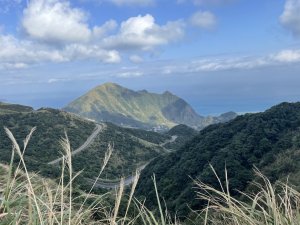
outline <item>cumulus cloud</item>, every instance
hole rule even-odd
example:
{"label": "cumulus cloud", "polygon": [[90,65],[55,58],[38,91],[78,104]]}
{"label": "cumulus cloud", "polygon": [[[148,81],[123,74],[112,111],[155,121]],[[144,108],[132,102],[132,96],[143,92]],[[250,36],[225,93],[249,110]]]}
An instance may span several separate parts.
{"label": "cumulus cloud", "polygon": [[61,62],[67,60],[56,50],[50,50],[39,46],[29,41],[21,41],[10,35],[0,35],[0,59],[1,63],[17,64],[19,63],[28,64],[36,62],[48,60],[52,62]]}
{"label": "cumulus cloud", "polygon": [[1,68],[12,68],[21,69],[33,64],[48,62],[53,62],[58,63],[76,60],[92,59],[107,63],[115,63],[120,62],[121,58],[118,52],[114,50],[105,50],[96,45],[88,45],[72,44],[68,45],[61,49],[57,49],[49,46],[40,45],[31,41],[25,41],[19,40],[14,37],[10,35],[0,35],[0,62]]}
{"label": "cumulus cloud", "polygon": [[280,21],[283,26],[287,29],[291,31],[294,36],[300,37],[300,0],[286,0],[286,1],[283,13],[282,14],[280,17]]}
{"label": "cumulus cloud", "polygon": [[190,17],[190,23],[194,26],[201,28],[210,29],[214,27],[216,25],[217,21],[217,20],[214,14],[208,11],[199,11],[195,13]]}
{"label": "cumulus cloud", "polygon": [[135,50],[151,50],[157,46],[168,44],[173,41],[176,41],[184,36],[184,23],[181,21],[171,21],[161,26],[155,23],[155,20],[153,16],[149,14],[142,16],[132,17],[125,21],[121,23],[120,29],[118,34],[106,38],[103,43],[108,48],[126,49]]}
{"label": "cumulus cloud", "polygon": [[[24,68],[33,64],[49,62],[61,63],[76,60],[86,60],[91,59],[106,63],[117,63],[121,61],[121,55],[124,54],[134,63],[139,63],[144,60],[139,56],[140,51],[153,51],[156,47],[168,44],[178,40],[184,36],[184,22],[180,20],[176,21],[170,21],[162,25],[157,24],[153,16],[149,14],[142,16],[131,17],[119,24],[114,20],[109,20],[102,24],[91,27],[88,23],[88,16],[83,10],[72,7],[70,1],[66,0],[30,0],[23,12],[21,23],[23,30],[27,35],[24,39],[19,39],[12,35],[4,35],[0,33],[0,60],[1,68]],[[145,1],[130,0],[126,1],[120,0],[112,0],[117,4],[131,4],[135,3],[140,4],[145,4],[150,1]],[[132,50],[129,56],[127,50]],[[12,0],[15,1],[23,1],[21,0]]]}
{"label": "cumulus cloud", "polygon": [[95,26],[93,29],[93,39],[94,37],[97,41],[100,37],[101,38],[105,36],[110,32],[115,30],[116,29],[118,25],[116,21],[114,20],[110,20],[106,22],[101,26]]}
{"label": "cumulus cloud", "polygon": [[45,42],[59,44],[63,43],[84,42],[88,42],[91,36],[91,32],[86,22],[87,18],[86,14],[80,9],[72,8],[68,1],[60,0],[31,0],[28,5],[23,11],[24,16],[22,21],[22,25],[26,33],[31,37],[39,40]]}

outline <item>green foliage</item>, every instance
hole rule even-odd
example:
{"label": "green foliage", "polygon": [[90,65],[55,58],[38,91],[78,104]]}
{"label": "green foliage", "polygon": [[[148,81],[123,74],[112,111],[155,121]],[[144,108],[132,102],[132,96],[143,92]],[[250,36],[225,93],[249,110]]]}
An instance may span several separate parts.
{"label": "green foliage", "polygon": [[[10,166],[5,166],[0,163],[0,191],[4,190],[3,194],[0,199],[0,224],[26,224],[30,225],[34,224],[65,225],[63,224],[76,225],[88,225],[97,224],[106,225],[145,224],[160,224],[157,216],[145,207],[143,203],[136,200],[134,196],[135,190],[139,177],[139,171],[136,172],[134,178],[131,188],[128,192],[125,189],[124,179],[122,178],[118,190],[99,195],[92,193],[94,185],[89,191],[84,192],[74,189],[74,182],[78,177],[73,170],[71,146],[67,136],[60,141],[64,157],[62,168],[58,184],[49,179],[44,179],[38,175],[28,172],[23,153],[27,148],[30,139],[36,128],[32,129],[24,141],[24,148],[20,147],[11,131],[6,128],[5,131],[13,146]],[[169,217],[165,217],[160,201],[156,187],[154,182],[155,189],[157,194],[158,204],[160,209],[161,225],[173,224]],[[113,148],[109,145],[101,170],[99,171],[98,178],[100,177],[106,165],[110,158]],[[13,165],[14,155],[18,155],[20,159],[16,166]]]}
{"label": "green foliage", "polygon": [[[33,171],[41,173],[41,175],[49,177],[58,177],[61,169],[60,166],[61,162],[50,166],[48,162],[52,161],[62,156],[59,140],[64,136],[66,132],[71,143],[72,151],[81,146],[93,132],[95,128],[95,123],[91,121],[83,119],[73,114],[49,108],[43,108],[36,111],[13,113],[6,113],[0,114],[0,127],[7,127],[14,133],[17,140],[20,144],[32,127],[37,127],[37,132],[35,132],[32,138],[27,151],[25,153],[25,160],[29,171]],[[103,129],[89,146],[81,152],[73,156],[73,169],[77,172],[82,171],[80,177],[77,181],[78,185],[85,189],[89,187],[86,182],[86,178],[94,179],[98,175],[108,144],[112,142],[115,148],[112,158],[102,178],[117,180],[122,176],[129,176],[139,167],[144,165],[154,158],[166,153],[165,149],[159,145],[169,139],[171,136],[142,130],[122,128],[112,124],[106,124]],[[0,162],[7,163],[10,161],[11,144],[5,133],[4,129],[0,129]],[[15,163],[19,160],[16,156]]]}
{"label": "green foliage", "polygon": [[15,113],[28,112],[33,111],[33,108],[32,107],[15,104],[11,104],[5,103],[0,102],[0,114]]}
{"label": "green foliage", "polygon": [[167,144],[164,147],[168,149],[178,150],[179,149],[189,140],[190,140],[198,134],[198,132],[192,128],[185,125],[179,124],[181,125],[178,125],[169,130],[166,134],[171,136],[175,136],[177,137],[175,141]]}
{"label": "green foliage", "polygon": [[[92,188],[87,192],[80,191],[75,189],[74,181],[78,178],[73,170],[71,146],[67,137],[59,141],[64,155],[63,169],[60,175],[59,183],[49,179],[45,179],[38,175],[28,172],[23,153],[27,148],[30,139],[35,129],[31,130],[24,141],[24,147],[19,146],[14,136],[9,129],[5,129],[7,135],[14,147],[11,153],[11,162],[8,167],[0,163],[0,224],[19,224],[80,225],[90,225],[94,224],[109,225],[155,225],[193,225],[197,224],[210,225],[268,225],[272,224],[281,225],[300,225],[300,193],[286,183],[278,182],[274,184],[258,170],[254,170],[255,175],[255,182],[251,182],[253,189],[249,192],[238,192],[245,197],[244,202],[237,198],[233,194],[230,179],[230,172],[225,169],[223,177],[219,176],[214,168],[210,165],[206,172],[211,174],[211,180],[216,182],[212,184],[207,184],[200,179],[194,180],[196,201],[201,201],[205,207],[203,209],[199,208],[189,214],[185,214],[185,220],[181,221],[176,217],[170,216],[169,212],[165,205],[156,181],[156,176],[153,176],[150,185],[155,193],[153,211],[146,207],[144,202],[135,198],[135,192],[140,173],[136,172],[131,188],[126,190],[124,184],[124,179],[121,179],[120,186],[117,190],[100,195],[92,193]],[[109,146],[107,151],[103,166],[100,171],[98,177],[101,176],[106,164],[109,160],[113,149]],[[288,154],[291,158],[300,155],[289,150]],[[19,156],[19,162],[14,166],[15,155]],[[181,202],[182,206],[188,202]],[[274,161],[280,165],[280,157],[278,162]]]}
{"label": "green foliage", "polygon": [[248,187],[249,182],[253,180],[253,165],[259,168],[264,172],[265,170],[273,182],[290,174],[293,175],[293,180],[299,183],[296,178],[299,173],[299,154],[294,153],[299,147],[300,109],[300,103],[288,104],[290,103],[283,103],[263,113],[252,114],[248,114],[238,117],[234,120],[225,124],[219,124],[210,126],[203,130],[193,139],[176,152],[164,157],[158,158],[154,161],[143,171],[138,189],[139,194],[146,197],[149,205],[153,205],[153,200],[156,193],[149,187],[151,174],[155,173],[158,187],[161,191],[161,195],[165,198],[169,209],[181,215],[185,215],[188,211],[187,202],[191,208],[199,208],[203,203],[194,200],[195,196],[190,190],[193,185],[193,179],[198,179],[217,188],[218,183],[215,179],[209,166],[210,163],[220,175],[221,182],[224,182],[224,168],[227,167],[229,180],[231,184],[233,195],[238,195],[237,189],[243,191]]}
{"label": "green foliage", "polygon": [[1,138],[0,147],[1,152],[0,157],[0,161],[4,162],[8,162],[11,150],[11,144],[4,131],[3,127],[7,127],[14,132],[17,140],[20,143],[32,127],[37,127],[37,131],[31,140],[29,149],[26,153],[27,164],[32,170],[37,171],[39,167],[44,165],[50,161],[55,159],[61,156],[61,148],[58,142],[60,138],[64,136],[64,132],[67,132],[72,143],[72,148],[74,149],[79,147],[87,138],[92,132],[95,126],[92,122],[88,122],[79,118],[57,110],[49,111],[45,109],[27,113],[5,114],[0,116],[0,135]]}
{"label": "green foliage", "polygon": [[168,136],[160,135],[157,133],[140,130],[135,130],[120,128],[112,124],[107,124],[107,127],[98,135],[93,143],[81,154],[75,155],[73,160],[74,166],[74,170],[79,171],[84,169],[82,174],[86,177],[96,177],[100,168],[107,147],[110,142],[114,144],[114,151],[103,175],[104,178],[111,179],[117,179],[122,176],[126,176],[130,175],[140,166],[144,165],[152,159],[164,153],[164,149],[155,143],[149,142],[153,139],[158,136],[161,141],[165,141]]}

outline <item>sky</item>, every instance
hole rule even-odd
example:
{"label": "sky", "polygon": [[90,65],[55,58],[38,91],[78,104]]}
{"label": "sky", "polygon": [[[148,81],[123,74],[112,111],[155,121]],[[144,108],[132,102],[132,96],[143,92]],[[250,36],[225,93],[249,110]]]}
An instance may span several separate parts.
{"label": "sky", "polygon": [[185,99],[201,115],[215,115],[232,110],[240,113],[262,111],[283,101],[294,102],[300,100],[300,0],[143,0],[0,0],[0,101],[29,105],[35,108],[44,107],[61,108],[94,87],[106,82],[114,82],[134,90],[146,89],[151,92],[161,93],[167,90]]}

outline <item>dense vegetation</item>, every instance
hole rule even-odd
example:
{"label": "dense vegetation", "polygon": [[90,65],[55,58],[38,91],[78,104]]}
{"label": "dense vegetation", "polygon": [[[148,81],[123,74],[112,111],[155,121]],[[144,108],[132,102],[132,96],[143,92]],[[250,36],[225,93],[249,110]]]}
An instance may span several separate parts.
{"label": "dense vegetation", "polygon": [[[163,202],[159,195],[156,184],[155,177],[153,177],[153,188],[155,192],[156,204],[152,212],[144,204],[135,198],[135,191],[139,175],[137,171],[131,188],[127,191],[124,186],[124,180],[120,181],[120,186],[117,190],[98,195],[89,191],[83,192],[74,188],[74,182],[78,179],[73,170],[70,142],[67,138],[60,141],[65,158],[63,171],[60,176],[59,183],[49,179],[44,179],[36,174],[28,173],[27,166],[24,160],[22,152],[26,151],[31,134],[25,139],[23,149],[18,145],[12,133],[6,129],[7,134],[13,145],[12,158],[11,163],[7,166],[0,164],[0,224],[21,224],[78,225],[118,225],[192,225],[198,224],[239,225],[268,225],[272,224],[285,225],[300,225],[300,193],[292,187],[284,183],[271,184],[269,180],[257,170],[255,172],[258,182],[252,183],[255,191],[241,194],[248,197],[246,201],[241,201],[232,196],[229,189],[230,184],[227,178],[227,171],[225,171],[225,184],[219,183],[220,190],[199,180],[195,181],[195,194],[198,200],[206,203],[205,208],[194,212],[184,220],[178,220],[178,217],[172,217],[164,207]],[[111,147],[106,153],[103,168],[109,160],[112,152]],[[16,154],[20,159],[19,163],[14,166],[13,161]],[[215,175],[214,179],[221,180],[212,166],[211,170]]]}
{"label": "dense vegetation", "polygon": [[72,144],[72,148],[75,149],[79,147],[87,138],[91,134],[95,127],[93,123],[79,118],[79,117],[56,110],[50,109],[42,109],[35,111],[4,114],[0,115],[0,135],[1,139],[0,146],[0,161],[5,162],[9,162],[10,158],[11,146],[10,141],[5,133],[3,127],[8,127],[15,135],[20,144],[32,127],[37,127],[37,131],[32,138],[28,150],[25,154],[25,159],[28,166],[31,171],[42,171],[44,175],[52,176],[58,173],[57,167],[51,167],[47,165],[47,163],[61,156],[61,147],[58,141],[64,136],[64,132],[66,131]]}
{"label": "dense vegetation", "polygon": [[166,143],[165,148],[170,149],[177,150],[181,148],[187,141],[191,139],[198,134],[198,132],[192,128],[185,125],[179,124],[181,125],[178,125],[169,130],[166,134],[170,136],[175,136],[177,137],[175,141],[167,144]]}
{"label": "dense vegetation", "polygon": [[3,114],[11,113],[22,112],[28,112],[33,111],[33,108],[28,106],[26,106],[15,104],[9,104],[1,102],[0,103],[0,113]]}
{"label": "dense vegetation", "polygon": [[[74,150],[81,146],[93,132],[95,128],[95,123],[91,121],[83,119],[73,114],[49,108],[43,108],[36,111],[30,110],[26,107],[17,106],[6,106],[5,109],[10,108],[16,111],[7,113],[6,110],[0,108],[0,136],[1,140],[0,145],[0,161],[7,164],[10,160],[11,144],[3,128],[7,127],[14,133],[16,138],[20,144],[32,127],[37,127],[37,131],[34,134],[29,145],[28,149],[25,153],[24,157],[29,170],[39,172],[44,176],[55,177],[60,173],[59,164],[49,165],[47,163],[61,157],[61,147],[58,141],[64,136],[66,132],[70,141],[72,149]],[[108,165],[104,177],[110,179],[116,179],[122,176],[127,176],[131,174],[140,166],[145,164],[154,158],[166,153],[165,149],[159,145],[169,139],[169,135],[162,134],[140,130],[123,128],[108,123],[104,125],[104,129],[100,132],[91,144],[82,152],[73,156],[73,167],[76,172],[83,170],[81,177],[87,177],[92,178],[96,177],[100,169],[102,161],[109,143],[113,144],[115,149],[112,156],[112,159]]]}
{"label": "dense vegetation", "polygon": [[286,179],[287,175],[290,175],[290,181],[296,185],[300,185],[299,178],[300,160],[299,162],[300,134],[300,103],[283,103],[262,113],[252,114],[248,114],[238,117],[232,121],[224,124],[219,124],[210,126],[200,132],[195,138],[190,141],[179,150],[167,156],[156,159],[143,171],[138,189],[138,193],[146,197],[149,206],[154,206],[155,193],[151,186],[152,181],[150,176],[155,173],[159,191],[167,203],[168,208],[174,212],[178,212],[179,215],[186,215],[188,210],[187,204],[194,209],[202,206],[203,202],[195,200],[195,195],[191,190],[193,186],[193,179],[198,179],[215,187],[219,187],[218,182],[213,174],[209,165],[210,164],[215,168],[220,177],[221,181],[225,181],[224,170],[225,166],[228,171],[229,182],[231,186],[232,195],[238,195],[237,189],[242,191],[247,189],[252,190],[249,186],[249,182],[254,179],[253,166],[257,167],[267,174],[273,183],[279,179]]}
{"label": "dense vegetation", "polygon": [[146,129],[165,130],[179,124],[185,124],[200,129],[210,124],[227,121],[237,116],[233,113],[225,114],[219,117],[204,117],[197,114],[189,104],[182,99],[167,91],[161,94],[150,93],[144,90],[142,91],[134,91],[113,83],[106,83],[95,88],[72,102],[65,107],[64,110],[75,113],[88,118],[101,122],[105,121],[112,122],[119,125]]}
{"label": "dense vegetation", "polygon": [[99,171],[101,167],[101,163],[105,154],[104,154],[109,143],[113,143],[114,150],[110,161],[107,166],[103,176],[108,179],[117,179],[121,177],[131,175],[140,166],[145,164],[154,158],[159,156],[165,153],[165,149],[159,146],[159,143],[169,139],[169,136],[156,133],[139,130],[127,129],[121,128],[112,124],[108,123],[104,131],[99,134],[91,145],[81,154],[75,155],[73,161],[75,170],[80,172],[84,167],[83,175],[87,177],[97,177]]}

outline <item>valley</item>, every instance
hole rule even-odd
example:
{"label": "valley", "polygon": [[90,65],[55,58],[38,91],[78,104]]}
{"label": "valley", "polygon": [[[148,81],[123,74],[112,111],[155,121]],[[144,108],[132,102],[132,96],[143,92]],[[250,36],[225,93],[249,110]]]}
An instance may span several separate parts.
{"label": "valley", "polygon": [[300,225],[300,0],[134,0],[0,0],[0,225]]}
{"label": "valley", "polygon": [[[228,173],[231,195],[242,198],[237,190],[243,191],[252,190],[251,182],[258,182],[254,175],[253,168],[258,168],[269,177],[271,182],[284,181],[287,175],[297,191],[300,187],[299,176],[300,167],[299,160],[300,137],[299,133],[300,125],[300,103],[283,103],[275,106],[265,112],[241,115],[235,118],[235,114],[231,114],[224,122],[214,120],[212,124],[197,130],[184,124],[175,125],[166,131],[160,132],[149,131],[150,127],[144,127],[144,129],[130,128],[112,123],[108,121],[97,122],[92,118],[87,118],[74,113],[63,110],[48,108],[41,108],[37,110],[27,106],[5,103],[0,103],[0,127],[6,127],[11,130],[20,144],[32,127],[37,127],[36,131],[32,137],[24,155],[24,160],[30,172],[36,172],[45,177],[58,181],[62,168],[63,162],[61,139],[67,136],[71,144],[72,169],[74,173],[78,173],[74,186],[78,192],[87,191],[92,187],[94,193],[113,193],[114,190],[124,188],[119,184],[123,176],[125,190],[129,189],[136,179],[135,171],[139,171],[140,177],[136,190],[137,199],[147,199],[145,205],[150,209],[156,209],[156,189],[153,189],[153,177],[155,173],[157,189],[166,202],[170,215],[176,212],[179,218],[190,217],[190,209],[200,209],[207,203],[198,200],[194,191],[195,181],[200,181],[217,188],[219,183],[226,183],[225,168]],[[4,164],[9,164],[12,150],[10,140],[2,128],[0,134],[0,161]],[[112,154],[103,173],[99,175],[106,152],[109,145],[113,146]],[[210,166],[214,168],[220,180],[216,180]],[[16,156],[13,161],[14,165],[18,165],[20,157]],[[234,119],[227,121],[231,115]]]}
{"label": "valley", "polygon": [[[0,108],[0,126],[9,128],[20,143],[32,127],[37,127],[37,130],[33,136],[25,156],[25,160],[30,171],[40,172],[44,176],[54,178],[59,176],[62,159],[61,154],[62,149],[58,141],[65,136],[65,131],[70,141],[72,149],[73,166],[76,171],[81,171],[79,186],[83,184],[82,188],[86,189],[85,180],[88,179],[93,180],[98,174],[108,144],[112,143],[114,147],[113,155],[103,175],[107,181],[119,179],[122,176],[129,177],[138,169],[144,168],[149,162],[155,158],[173,151],[172,149],[164,146],[175,143],[173,147],[181,145],[184,140],[174,143],[178,136],[174,135],[162,134],[154,132],[128,128],[122,128],[110,123],[97,123],[77,116],[77,115],[54,109],[44,108],[37,110],[28,107],[6,104]],[[0,134],[1,140],[0,149],[1,153],[0,160],[4,163],[9,163],[11,150],[9,140],[2,128]],[[10,108],[9,112],[6,110]]]}

